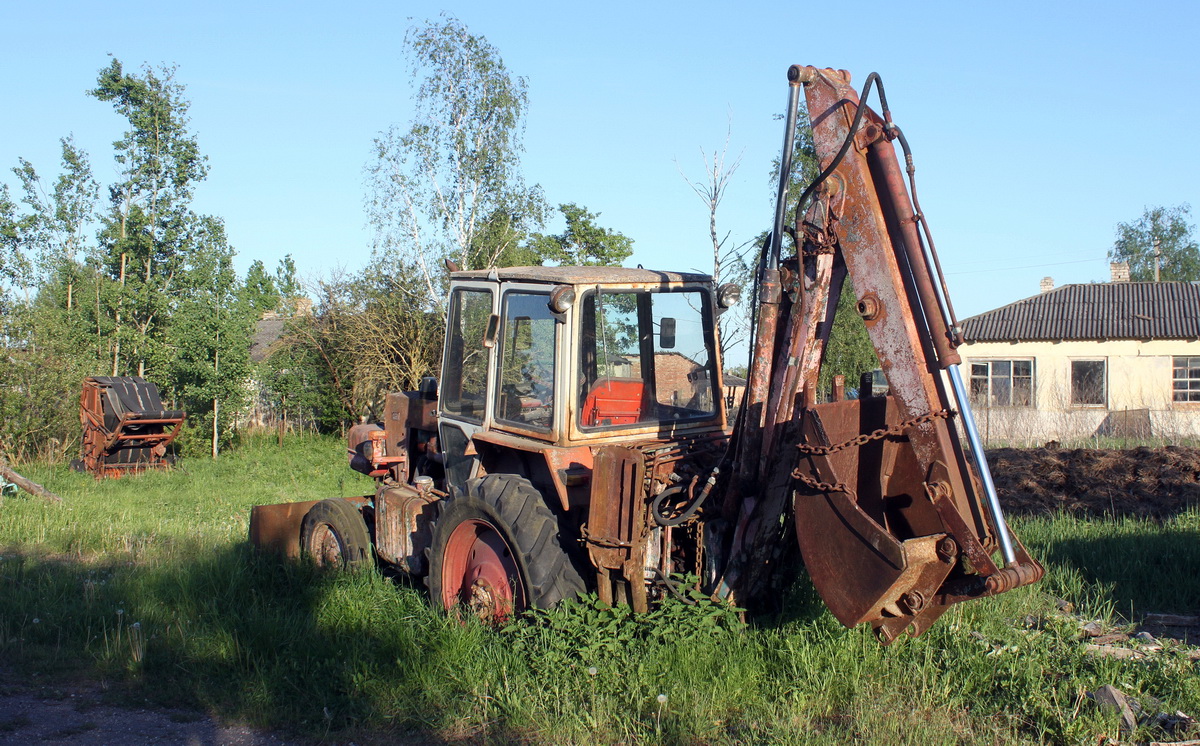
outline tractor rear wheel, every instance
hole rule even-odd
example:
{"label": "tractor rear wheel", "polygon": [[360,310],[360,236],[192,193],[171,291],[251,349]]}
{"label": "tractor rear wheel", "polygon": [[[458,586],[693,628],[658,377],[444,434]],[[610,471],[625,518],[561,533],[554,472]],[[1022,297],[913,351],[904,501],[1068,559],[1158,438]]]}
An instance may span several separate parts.
{"label": "tractor rear wheel", "polygon": [[526,479],[511,475],[487,475],[453,491],[433,529],[428,582],[433,603],[450,612],[459,606],[488,623],[502,622],[529,608],[546,609],[585,591],[583,579],[561,543],[558,521],[537,489]]}
{"label": "tractor rear wheel", "polygon": [[338,499],[326,499],[314,505],[305,516],[301,525],[300,542],[302,554],[312,558],[317,565],[348,569],[366,562],[370,556],[371,546],[369,531],[359,510],[351,503]]}

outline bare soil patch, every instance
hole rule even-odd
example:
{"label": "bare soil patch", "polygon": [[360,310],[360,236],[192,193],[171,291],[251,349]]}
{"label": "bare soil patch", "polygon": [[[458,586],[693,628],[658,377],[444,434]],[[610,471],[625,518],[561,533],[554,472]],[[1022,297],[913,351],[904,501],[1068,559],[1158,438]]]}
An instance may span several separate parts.
{"label": "bare soil patch", "polygon": [[1007,513],[1032,515],[1064,511],[1090,516],[1108,515],[1165,518],[1200,504],[1200,448],[1166,446],[1157,448],[1143,447],[1128,450],[1039,448],[1035,449],[993,449],[987,455],[999,496]]}

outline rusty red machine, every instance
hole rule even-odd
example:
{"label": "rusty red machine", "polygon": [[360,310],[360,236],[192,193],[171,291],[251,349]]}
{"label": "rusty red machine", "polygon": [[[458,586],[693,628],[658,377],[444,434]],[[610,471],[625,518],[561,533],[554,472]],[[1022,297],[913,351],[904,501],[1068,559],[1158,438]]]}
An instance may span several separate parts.
{"label": "rusty red machine", "polygon": [[164,408],[156,385],[140,377],[95,376],[84,379],[81,394],[81,420],[83,428],[81,458],[73,464],[77,470],[89,472],[98,477],[117,477],[150,469],[168,468],[173,461],[167,449],[178,435],[187,415],[183,412]]}
{"label": "rusty red machine", "polygon": [[[518,267],[452,273],[442,375],[416,392],[389,395],[384,423],[358,426],[350,432],[350,466],[377,479],[374,496],[254,508],[250,531],[254,543],[340,565],[376,559],[426,581],[434,604],[497,620],[594,589],[602,600],[643,610],[690,576],[708,593],[754,609],[772,604],[797,566],[796,546],[814,586],[841,624],[871,624],[880,642],[922,633],[951,605],[1035,582],[1043,572],[1006,525],[974,423],[955,348],[962,341],[915,189],[908,143],[891,118],[880,77],[869,75],[860,98],[845,71],[792,66],[774,227],[763,249],[752,307],[753,347],[746,391],[732,422],[727,421],[715,318],[737,301],[737,286],[714,287],[707,275],[604,267]],[[847,275],[888,385],[880,391],[865,380],[856,399],[820,401],[818,378],[836,307]],[[821,171],[801,196],[793,225],[787,225],[789,177],[801,90],[805,96]],[[873,88],[881,101],[881,115],[864,103]]]}

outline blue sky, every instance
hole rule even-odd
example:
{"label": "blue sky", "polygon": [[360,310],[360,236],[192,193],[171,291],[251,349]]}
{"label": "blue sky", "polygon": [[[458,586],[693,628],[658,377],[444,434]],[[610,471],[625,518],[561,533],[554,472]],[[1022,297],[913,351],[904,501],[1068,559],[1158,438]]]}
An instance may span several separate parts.
{"label": "blue sky", "polygon": [[771,223],[770,163],[780,147],[788,65],[798,63],[849,69],[858,85],[871,70],[883,75],[894,117],[914,148],[921,201],[931,224],[959,315],[965,317],[1034,294],[1043,275],[1058,283],[1106,281],[1115,224],[1138,217],[1145,206],[1189,203],[1200,210],[1200,160],[1193,133],[1200,116],[1199,4],[1182,2],[832,3],[426,3],[66,2],[16,3],[0,5],[0,68],[5,73],[7,106],[0,120],[0,179],[17,186],[8,169],[25,156],[48,178],[57,172],[58,138],[72,132],[104,183],[112,180],[111,144],[123,124],[107,105],[84,96],[111,53],[129,66],[175,64],[192,106],[193,127],[210,162],[210,177],[197,190],[196,210],[224,217],[242,271],[256,258],[271,266],[290,252],[304,277],[363,266],[371,245],[363,210],[363,173],[374,135],[412,114],[401,40],[411,20],[451,13],[498,48],[511,72],[527,77],[530,94],[524,163],[527,180],[541,185],[551,203],[573,201],[601,214],[600,223],[635,239],[633,263],[663,269],[710,269],[706,209],[679,174],[702,177],[701,147],[711,154],[730,135],[730,156],[742,158],[718,220],[736,241],[754,237]]}

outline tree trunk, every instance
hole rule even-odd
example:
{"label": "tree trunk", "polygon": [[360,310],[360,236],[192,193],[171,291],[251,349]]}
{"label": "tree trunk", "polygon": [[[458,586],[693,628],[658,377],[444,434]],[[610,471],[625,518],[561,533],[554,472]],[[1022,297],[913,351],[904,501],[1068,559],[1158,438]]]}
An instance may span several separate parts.
{"label": "tree trunk", "polygon": [[61,503],[62,499],[56,494],[46,489],[42,486],[25,478],[10,468],[6,460],[0,457],[0,476],[16,485],[30,494],[43,498],[49,501]]}
{"label": "tree trunk", "polygon": [[[116,321],[114,333],[115,341],[113,349],[112,371],[111,375],[115,377],[118,375],[119,357],[121,344],[119,335],[121,323],[121,315],[120,310],[124,301],[123,294],[118,301],[118,309],[115,314],[115,321]],[[120,284],[123,290],[125,286],[126,264],[127,254],[121,253]],[[125,231],[123,226],[122,233]]]}
{"label": "tree trunk", "polygon": [[[213,399],[213,408],[212,459],[218,459],[219,418],[219,401],[216,395]],[[219,342],[220,334],[218,329],[216,336],[216,347],[214,350],[214,378],[219,382]]]}

